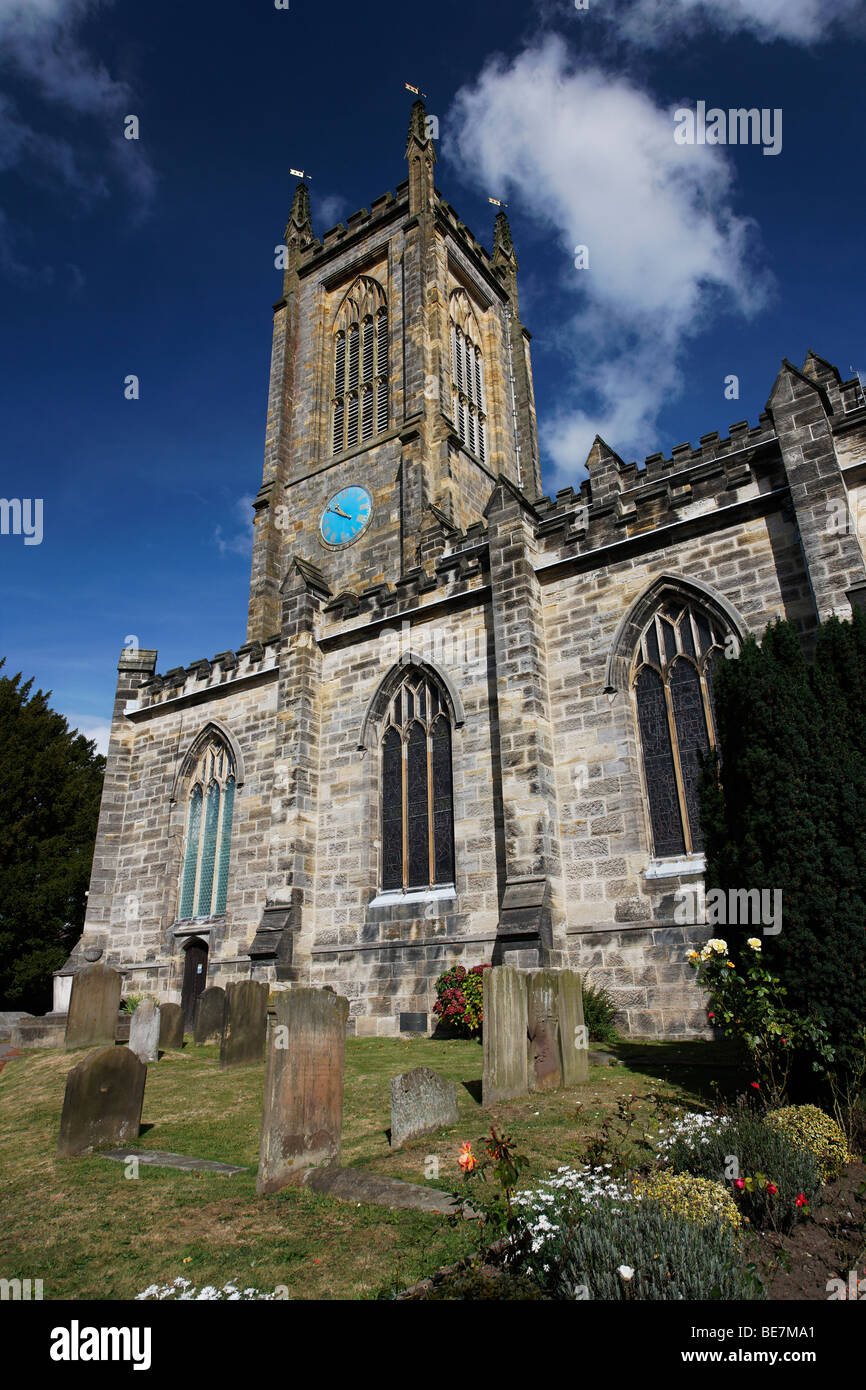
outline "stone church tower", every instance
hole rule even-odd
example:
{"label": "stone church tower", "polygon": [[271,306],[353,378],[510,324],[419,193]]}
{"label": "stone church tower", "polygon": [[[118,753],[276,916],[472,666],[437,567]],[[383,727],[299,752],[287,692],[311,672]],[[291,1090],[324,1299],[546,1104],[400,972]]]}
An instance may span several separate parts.
{"label": "stone church tower", "polygon": [[580,489],[542,496],[528,332],[520,322],[516,259],[506,215],[496,216],[492,255],[474,237],[434,186],[436,156],[422,103],[413,106],[406,152],[409,179],[316,239],[305,185],[298,184],[286,232],[283,295],[275,307],[263,481],[257,497],[247,636],[243,647],[157,675],[155,650],[122,652],[85,932],[56,984],[62,1007],[72,971],[98,957],[126,972],[126,991],[182,1000],[190,1020],[203,985],[247,977],[328,985],[347,996],[358,1033],[424,1032],[432,1027],[433,981],[450,964],[573,965],[614,992],[625,1032],[648,1036],[703,1032],[706,1017],[683,953],[711,931],[674,918],[677,890],[700,881],[703,865],[696,799],[698,753],[713,743],[712,668],[777,615],[793,619],[805,634],[833,611],[845,616],[866,592],[863,551],[853,518],[866,475],[866,407],[860,385],[811,352],[801,371],[785,360],[758,425],[742,422],[636,466],[596,439]]}

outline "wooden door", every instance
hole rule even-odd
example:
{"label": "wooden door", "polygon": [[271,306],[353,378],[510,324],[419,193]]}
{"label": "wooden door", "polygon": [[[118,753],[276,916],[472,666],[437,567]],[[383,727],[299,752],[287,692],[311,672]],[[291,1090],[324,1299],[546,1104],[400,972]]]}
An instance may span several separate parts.
{"label": "wooden door", "polygon": [[206,985],[208,947],[203,941],[196,939],[189,943],[185,950],[185,961],[181,1003],[184,1013],[184,1032],[192,1032],[194,1027],[197,1002]]}

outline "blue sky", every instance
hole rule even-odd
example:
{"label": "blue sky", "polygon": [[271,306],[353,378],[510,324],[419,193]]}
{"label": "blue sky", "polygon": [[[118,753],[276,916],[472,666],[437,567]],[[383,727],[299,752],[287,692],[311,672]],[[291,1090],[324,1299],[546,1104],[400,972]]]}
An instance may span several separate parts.
{"label": "blue sky", "polygon": [[[309,170],[317,234],[401,181],[410,96],[403,82],[420,84],[440,125],[438,187],[489,246],[496,195],[507,199],[520,266],[522,316],[531,333],[546,489],[578,482],[596,429],[629,461],[760,414],[783,355],[800,364],[809,346],[848,370],[866,368],[863,334],[863,5],[850,0],[593,0],[581,11],[572,1],[452,0],[420,8],[291,0],[287,11],[266,0],[177,4],[175,0],[0,0],[0,496],[43,499],[43,543],[0,535],[0,656],[53,695],[52,704],[103,746],[119,652],[129,635],[158,650],[161,671],[243,643],[249,575],[250,502],[260,483],[272,307],[281,290],[274,258],[292,196],[291,166]],[[697,105],[782,110],[782,152],[769,156],[757,145],[678,146],[673,137],[675,111]],[[139,117],[139,140],[124,140],[124,117]],[[140,399],[123,398],[128,374],[140,377]],[[574,269],[575,245],[588,246],[589,268]],[[739,377],[739,400],[725,399],[725,377]]]}

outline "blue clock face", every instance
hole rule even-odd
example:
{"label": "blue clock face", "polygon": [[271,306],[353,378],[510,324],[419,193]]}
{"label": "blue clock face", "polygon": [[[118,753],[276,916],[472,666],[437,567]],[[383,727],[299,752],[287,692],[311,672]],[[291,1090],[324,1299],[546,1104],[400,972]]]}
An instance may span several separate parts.
{"label": "blue clock face", "polygon": [[362,486],[350,485],[337,492],[327,503],[320,521],[321,536],[327,545],[337,547],[348,545],[358,538],[370,521],[373,509],[371,494]]}

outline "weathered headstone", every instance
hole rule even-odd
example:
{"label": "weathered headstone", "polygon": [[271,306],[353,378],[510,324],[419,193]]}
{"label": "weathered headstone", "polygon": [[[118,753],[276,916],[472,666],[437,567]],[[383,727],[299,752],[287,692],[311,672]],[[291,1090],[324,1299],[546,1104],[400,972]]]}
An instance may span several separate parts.
{"label": "weathered headstone", "polygon": [[560,1044],[559,1006],[560,998],[560,971],[530,971],[526,978],[527,992],[528,1078],[530,1090],[537,1091],[553,1090],[562,1087],[563,1077]]}
{"label": "weathered headstone", "polygon": [[298,1183],[312,1166],[340,1164],[345,1040],[349,1001],[326,990],[299,987],[279,992],[274,1001],[269,1031],[265,1074],[263,1116],[257,1188],[259,1195],[276,1192],[290,1183]]}
{"label": "weathered headstone", "polygon": [[183,1048],[184,1028],[184,1013],[181,1005],[174,1003],[167,1003],[160,1006],[159,1050],[179,1050]]}
{"label": "weathered headstone", "polygon": [[559,973],[559,1024],[562,1070],[562,1084],[567,1087],[585,1083],[589,1080],[588,1034],[584,1019],[581,977],[576,971],[562,969]]}
{"label": "weathered headstone", "polygon": [[229,984],[226,993],[226,1005],[225,1024],[221,1041],[219,1065],[224,1068],[261,1062],[264,1054],[267,1025],[268,986],[263,982],[247,980]]}
{"label": "weathered headstone", "polygon": [[156,1063],[158,1058],[161,1024],[161,1010],[153,999],[144,999],[138,1005],[130,1020],[129,1049],[138,1056],[141,1061],[147,1063]]}
{"label": "weathered headstone", "polygon": [[62,1157],[86,1154],[103,1147],[115,1147],[137,1138],[139,1133],[147,1067],[128,1047],[116,1047],[112,1045],[92,1052],[70,1071],[67,1077],[57,1153]]}
{"label": "weathered headstone", "polygon": [[497,966],[483,972],[483,1065],[482,1102],[484,1106],[528,1094],[527,1044],[527,1011],[526,976],[512,967]]}
{"label": "weathered headstone", "polygon": [[202,1045],[216,1041],[221,1041],[225,1023],[226,1007],[226,991],[218,986],[212,986],[205,989],[199,998],[194,1028],[194,1040],[197,1045]]}
{"label": "weathered headstone", "polygon": [[115,1040],[122,989],[122,977],[119,972],[103,964],[85,966],[75,974],[72,985],[65,1034],[66,1049],[99,1045],[112,1045]]}
{"label": "weathered headstone", "polygon": [[457,1097],[456,1086],[427,1067],[419,1067],[391,1078],[391,1149],[397,1148],[408,1140],[445,1125],[455,1125],[458,1121]]}

